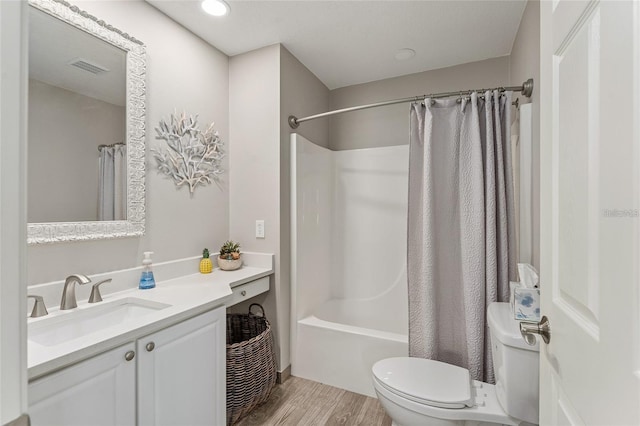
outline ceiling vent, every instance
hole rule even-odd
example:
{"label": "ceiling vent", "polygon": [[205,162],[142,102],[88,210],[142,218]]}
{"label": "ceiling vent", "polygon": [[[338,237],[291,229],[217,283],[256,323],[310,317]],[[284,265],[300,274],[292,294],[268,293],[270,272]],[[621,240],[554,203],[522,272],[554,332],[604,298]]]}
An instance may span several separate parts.
{"label": "ceiling vent", "polygon": [[73,60],[68,64],[93,74],[101,74],[109,71],[110,70],[96,63],[87,60],[82,58],[77,58]]}

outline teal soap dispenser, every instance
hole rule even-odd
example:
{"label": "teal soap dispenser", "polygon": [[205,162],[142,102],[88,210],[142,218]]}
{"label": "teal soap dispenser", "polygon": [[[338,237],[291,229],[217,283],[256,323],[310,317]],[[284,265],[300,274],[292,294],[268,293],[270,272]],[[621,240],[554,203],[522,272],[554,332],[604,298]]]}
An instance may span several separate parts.
{"label": "teal soap dispenser", "polygon": [[151,289],[156,286],[154,277],[153,272],[151,267],[152,263],[151,254],[152,256],[153,252],[144,252],[144,258],[142,262],[143,264],[143,269],[140,280],[139,285],[139,289]]}

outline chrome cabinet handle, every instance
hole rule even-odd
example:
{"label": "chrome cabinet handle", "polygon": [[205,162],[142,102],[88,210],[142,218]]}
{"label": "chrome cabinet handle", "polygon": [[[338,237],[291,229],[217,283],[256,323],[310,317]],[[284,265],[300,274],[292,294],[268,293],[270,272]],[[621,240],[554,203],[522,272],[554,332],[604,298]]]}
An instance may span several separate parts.
{"label": "chrome cabinet handle", "polygon": [[241,296],[246,296],[246,291],[244,290],[241,291]]}
{"label": "chrome cabinet handle", "polygon": [[520,322],[520,331],[522,336],[526,343],[532,346],[535,345],[536,341],[535,335],[538,334],[547,345],[550,341],[551,335],[551,329],[549,321],[547,317],[543,316],[538,324],[534,323]]}
{"label": "chrome cabinet handle", "polygon": [[149,352],[153,351],[155,347],[155,343],[153,342],[148,342],[145,347],[148,352]]}
{"label": "chrome cabinet handle", "polygon": [[103,300],[100,293],[99,286],[102,284],[107,283],[112,281],[112,279],[107,279],[102,281],[101,281],[93,285],[88,303],[93,303],[100,302]]}
{"label": "chrome cabinet handle", "polygon": [[135,355],[135,352],[133,351],[127,351],[125,355],[125,359],[126,361],[130,361],[134,359]]}

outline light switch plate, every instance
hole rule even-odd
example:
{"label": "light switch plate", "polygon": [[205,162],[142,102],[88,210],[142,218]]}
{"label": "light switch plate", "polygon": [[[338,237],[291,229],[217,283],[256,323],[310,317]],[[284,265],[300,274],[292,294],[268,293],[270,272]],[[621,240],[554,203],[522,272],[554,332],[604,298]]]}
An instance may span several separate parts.
{"label": "light switch plate", "polygon": [[265,238],[265,221],[263,220],[256,220],[255,231],[256,238]]}

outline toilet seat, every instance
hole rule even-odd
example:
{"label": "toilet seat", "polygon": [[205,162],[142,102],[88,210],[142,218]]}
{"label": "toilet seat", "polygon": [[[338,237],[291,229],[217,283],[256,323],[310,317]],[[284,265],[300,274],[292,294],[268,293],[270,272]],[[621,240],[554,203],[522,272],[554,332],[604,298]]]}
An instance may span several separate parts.
{"label": "toilet seat", "polygon": [[474,406],[471,394],[471,380],[468,370],[460,367],[438,361],[419,358],[398,357],[385,359],[378,362],[372,368],[373,374],[380,384],[393,393],[418,403],[449,409],[459,409]]}
{"label": "toilet seat", "polygon": [[[452,378],[460,374],[459,369],[466,372],[466,377],[469,377],[468,371],[459,367],[436,361],[404,357],[386,359],[375,364],[372,370],[374,386],[379,398],[384,398],[405,409],[434,418],[448,420],[470,420],[507,425],[519,425],[520,421],[509,416],[502,408],[497,398],[495,386],[493,385],[469,379],[466,383],[466,388],[469,393],[469,398],[463,403],[461,399],[451,396],[461,394],[450,393],[454,388],[460,393],[460,381],[459,376],[451,381],[458,383],[450,388],[447,384],[449,377],[439,376],[438,382],[435,375],[430,378],[431,385],[421,388],[430,390],[423,391],[417,390],[417,383],[424,383],[426,371],[434,371],[438,374],[448,371],[453,373]],[[389,380],[384,378],[391,376],[406,378],[410,388],[401,388],[401,380]],[[446,389],[441,394],[437,389]],[[425,368],[417,368],[425,365],[429,366]],[[442,405],[448,404],[449,408]],[[411,360],[422,360],[417,362]],[[400,371],[404,372],[398,375]],[[437,401],[441,399],[446,401]]]}

